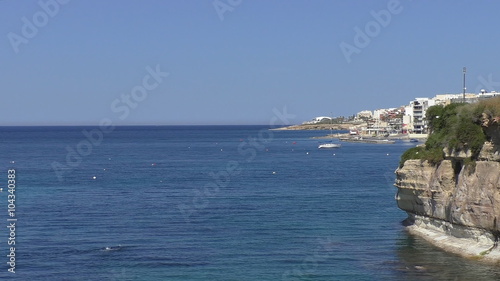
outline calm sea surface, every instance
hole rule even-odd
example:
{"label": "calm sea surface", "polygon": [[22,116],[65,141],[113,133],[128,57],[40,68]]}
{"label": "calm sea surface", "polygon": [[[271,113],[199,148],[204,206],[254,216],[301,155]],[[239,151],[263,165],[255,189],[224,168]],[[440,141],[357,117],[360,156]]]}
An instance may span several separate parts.
{"label": "calm sea surface", "polygon": [[[117,127],[113,132],[103,133],[96,127],[0,127],[0,183],[3,190],[0,194],[0,221],[4,226],[0,236],[0,280],[357,280],[500,280],[500,267],[486,265],[447,254],[406,233],[400,223],[406,216],[395,204],[394,172],[402,152],[412,145],[404,142],[383,145],[347,143],[335,150],[317,150],[318,141],[311,136],[324,136],[325,132],[268,131],[264,126],[163,126],[159,127]],[[7,169],[15,169],[16,179],[15,274],[8,272],[9,250]]]}

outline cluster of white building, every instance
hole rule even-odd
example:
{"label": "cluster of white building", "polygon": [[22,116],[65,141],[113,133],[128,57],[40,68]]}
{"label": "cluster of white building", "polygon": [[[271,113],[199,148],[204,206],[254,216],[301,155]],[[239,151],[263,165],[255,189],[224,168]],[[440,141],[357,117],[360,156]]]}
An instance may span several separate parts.
{"label": "cluster of white building", "polygon": [[500,93],[494,92],[487,93],[483,91],[479,94],[468,93],[464,94],[441,94],[431,98],[417,98],[411,101],[408,105],[397,108],[379,109],[372,111],[365,110],[357,113],[355,119],[359,122],[366,122],[366,127],[360,127],[363,134],[398,134],[425,135],[427,132],[427,123],[425,119],[427,109],[434,105],[447,105],[451,103],[462,102],[473,103],[483,99],[491,98],[496,96],[500,96]]}

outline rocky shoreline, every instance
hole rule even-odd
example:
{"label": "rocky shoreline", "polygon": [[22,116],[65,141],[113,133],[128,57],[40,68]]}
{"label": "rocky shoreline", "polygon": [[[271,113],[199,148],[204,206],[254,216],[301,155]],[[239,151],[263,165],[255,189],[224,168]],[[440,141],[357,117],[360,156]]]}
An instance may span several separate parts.
{"label": "rocky shoreline", "polygon": [[424,216],[413,215],[405,221],[407,231],[412,234],[421,237],[435,246],[448,252],[456,254],[466,258],[477,259],[486,262],[500,265],[500,251],[495,237],[488,231],[483,229],[452,224],[441,220],[432,219]]}

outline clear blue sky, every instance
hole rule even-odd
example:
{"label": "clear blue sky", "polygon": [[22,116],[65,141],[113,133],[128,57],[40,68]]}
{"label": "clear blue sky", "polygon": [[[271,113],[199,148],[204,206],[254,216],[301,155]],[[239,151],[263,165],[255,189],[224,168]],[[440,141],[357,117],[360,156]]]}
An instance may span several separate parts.
{"label": "clear blue sky", "polygon": [[[0,78],[1,84],[0,125],[25,125],[96,124],[103,118],[111,119],[116,124],[268,124],[273,116],[273,108],[281,109],[286,106],[288,113],[296,115],[293,124],[323,115],[350,115],[362,110],[400,106],[417,97],[428,97],[442,93],[460,93],[462,89],[462,67],[467,66],[468,90],[484,87],[500,91],[500,83],[483,86],[480,77],[500,82],[499,1],[377,1],[219,0],[219,14],[212,1],[123,1],[73,0],[63,5],[55,0],[40,0],[49,4],[48,12],[36,1],[1,0],[0,5]],[[158,83],[148,77],[147,66],[170,73]],[[368,29],[370,42],[354,41],[357,27],[362,30]],[[120,101],[121,95],[130,95],[134,89],[139,100],[132,100],[135,107]],[[358,49],[347,59],[340,47],[342,42]],[[372,12],[391,15],[376,22]],[[140,91],[145,78],[149,89],[145,97]],[[223,12],[224,4],[232,10]],[[37,31],[25,26],[32,24]]]}

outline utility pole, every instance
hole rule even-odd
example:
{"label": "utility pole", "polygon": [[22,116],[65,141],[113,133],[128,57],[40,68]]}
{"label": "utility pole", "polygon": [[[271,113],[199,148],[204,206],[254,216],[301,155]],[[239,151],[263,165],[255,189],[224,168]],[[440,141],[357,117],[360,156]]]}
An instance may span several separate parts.
{"label": "utility pole", "polygon": [[465,103],[465,99],[466,87],[466,81],[465,83],[466,79],[465,81],[466,77],[466,67],[463,67],[463,103]]}

